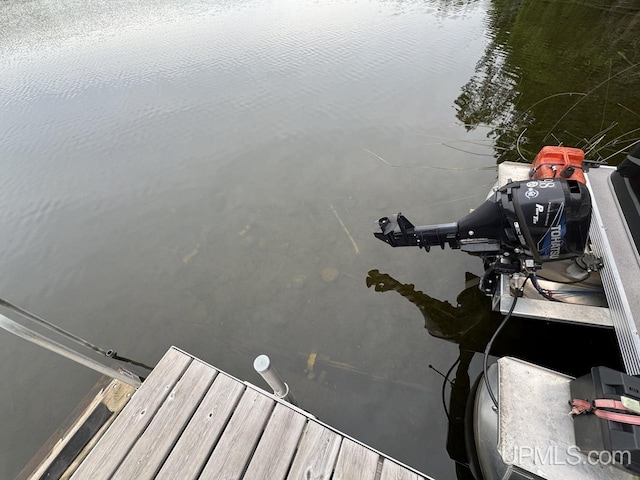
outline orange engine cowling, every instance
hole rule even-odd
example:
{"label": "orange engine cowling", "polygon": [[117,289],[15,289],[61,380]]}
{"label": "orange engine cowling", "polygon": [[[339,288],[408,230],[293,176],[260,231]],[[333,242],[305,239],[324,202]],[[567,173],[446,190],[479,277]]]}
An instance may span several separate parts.
{"label": "orange engine cowling", "polygon": [[559,178],[572,179],[584,184],[586,183],[582,165],[584,158],[584,151],[577,148],[554,146],[544,146],[537,155],[532,165],[529,176],[530,179],[538,179]]}

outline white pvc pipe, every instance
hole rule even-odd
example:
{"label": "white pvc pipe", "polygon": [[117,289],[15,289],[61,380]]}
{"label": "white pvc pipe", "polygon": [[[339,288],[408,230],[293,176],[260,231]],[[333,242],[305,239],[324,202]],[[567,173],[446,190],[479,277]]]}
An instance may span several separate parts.
{"label": "white pvc pipe", "polygon": [[284,382],[275,368],[271,364],[271,362],[268,356],[263,354],[258,356],[254,361],[254,368],[272,389],[277,397],[295,405],[297,405],[295,398],[289,389],[288,385]]}

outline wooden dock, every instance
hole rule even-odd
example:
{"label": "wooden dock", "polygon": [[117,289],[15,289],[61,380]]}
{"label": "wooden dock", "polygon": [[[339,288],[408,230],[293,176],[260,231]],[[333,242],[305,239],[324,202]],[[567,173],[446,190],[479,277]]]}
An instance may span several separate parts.
{"label": "wooden dock", "polygon": [[274,480],[281,479],[416,480],[430,478],[321,423],[311,415],[246,382],[242,382],[172,346],[72,474],[68,471],[62,478],[99,480],[104,479],[241,479]]}

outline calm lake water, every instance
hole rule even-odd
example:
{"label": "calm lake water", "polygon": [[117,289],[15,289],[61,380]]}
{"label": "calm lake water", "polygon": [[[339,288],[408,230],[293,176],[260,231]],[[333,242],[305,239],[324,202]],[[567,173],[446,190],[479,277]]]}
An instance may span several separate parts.
{"label": "calm lake water", "polygon": [[[602,0],[598,5],[496,0],[353,1],[307,0],[90,2],[11,0],[0,3],[0,266],[1,296],[92,342],[151,365],[173,344],[240,378],[264,386],[251,367],[254,357],[265,352],[271,357],[303,407],[322,420],[440,480],[459,478],[447,449],[448,421],[441,399],[443,379],[432,367],[445,373],[458,356],[458,345],[432,336],[424,327],[427,319],[433,333],[455,341],[457,324],[437,322],[442,317],[495,319],[475,288],[465,291],[465,272],[481,274],[482,262],[459,252],[392,249],[372,237],[377,218],[399,211],[418,224],[453,222],[481,203],[496,178],[497,162],[532,157],[542,145],[561,143],[589,148],[591,158],[617,163],[637,137],[640,123],[639,2]],[[0,411],[0,478],[14,477],[99,378],[93,372],[5,333],[0,333]],[[421,310],[395,291],[377,292],[374,285],[387,275],[424,293]],[[479,365],[477,357],[471,365],[472,381]]]}

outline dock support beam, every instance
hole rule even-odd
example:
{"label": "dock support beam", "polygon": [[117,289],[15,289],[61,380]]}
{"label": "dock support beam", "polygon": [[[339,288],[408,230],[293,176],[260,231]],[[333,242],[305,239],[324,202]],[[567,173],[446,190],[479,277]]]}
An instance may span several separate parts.
{"label": "dock support beam", "polygon": [[289,387],[282,379],[276,369],[271,365],[271,361],[268,356],[263,354],[258,356],[254,361],[254,368],[272,389],[275,396],[296,406],[297,406],[297,402],[293,394],[290,392]]}

